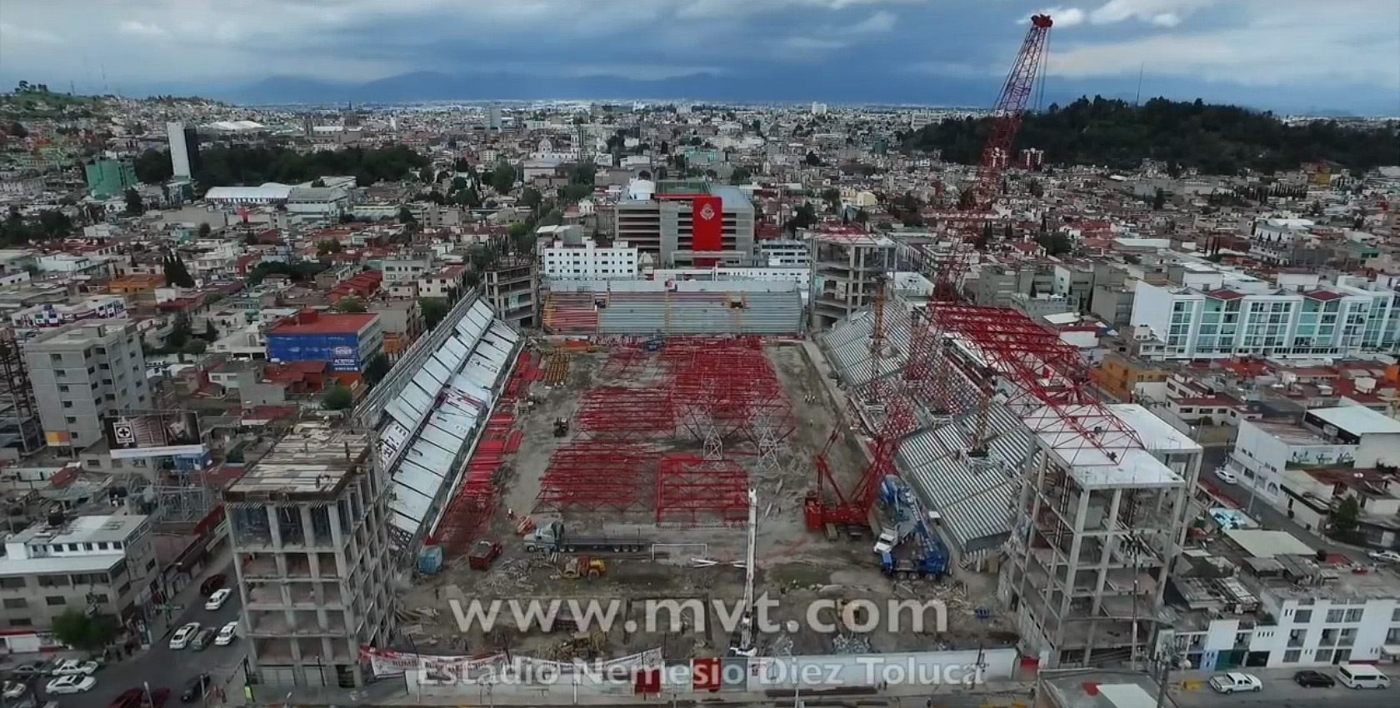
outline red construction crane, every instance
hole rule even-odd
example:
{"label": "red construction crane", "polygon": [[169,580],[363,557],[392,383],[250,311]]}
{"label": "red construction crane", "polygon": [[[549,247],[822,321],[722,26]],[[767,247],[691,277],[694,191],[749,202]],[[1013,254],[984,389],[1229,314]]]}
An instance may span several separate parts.
{"label": "red construction crane", "polygon": [[[931,344],[938,336],[932,327],[910,320],[915,340],[902,376],[881,377],[879,363],[884,343],[884,283],[873,303],[872,346],[872,378],[865,393],[886,408],[875,435],[871,461],[849,493],[844,493],[829,465],[828,451],[839,436],[835,430],[817,459],[817,486],[805,499],[804,514],[807,526],[815,530],[828,524],[865,526],[884,477],[895,472],[894,459],[902,440],[917,427],[912,397],[916,388],[931,383]],[[990,207],[1022,119],[1031,90],[1043,60],[1052,21],[1048,14],[1031,17],[1031,26],[1002,89],[993,113],[993,128],[984,147],[976,181],[972,186],[972,213],[985,213]],[[934,294],[941,300],[957,300],[969,242],[961,232],[950,254],[941,264]]]}

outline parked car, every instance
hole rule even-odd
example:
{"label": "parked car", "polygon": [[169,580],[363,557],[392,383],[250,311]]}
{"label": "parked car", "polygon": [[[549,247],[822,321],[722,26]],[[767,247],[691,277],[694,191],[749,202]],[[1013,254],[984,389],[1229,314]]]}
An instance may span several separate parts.
{"label": "parked car", "polygon": [[1400,553],[1392,550],[1385,550],[1381,551],[1370,551],[1367,556],[1374,560],[1385,562],[1394,563],[1400,562]]}
{"label": "parked car", "polygon": [[68,659],[60,662],[53,668],[51,674],[55,676],[84,675],[91,675],[95,673],[99,667],[98,661],[81,661],[77,659]]}
{"label": "parked car", "polygon": [[16,666],[11,670],[11,674],[17,678],[26,678],[48,674],[48,663],[43,661],[31,661]]}
{"label": "parked car", "polygon": [[117,696],[109,703],[108,708],[140,708],[145,700],[145,691],[143,687],[133,687],[124,691]]}
{"label": "parked car", "polygon": [[24,695],[28,688],[26,684],[19,682],[3,681],[3,697],[10,700],[17,699]]}
{"label": "parked car", "polygon": [[1235,474],[1224,467],[1219,467],[1214,470],[1214,475],[1226,484],[1233,485],[1237,483],[1238,479]]}
{"label": "parked car", "polygon": [[178,650],[186,648],[190,642],[200,630],[201,627],[199,623],[191,622],[180,627],[171,638],[169,644],[169,648],[173,650]]}
{"label": "parked car", "polygon": [[45,688],[46,693],[53,695],[75,694],[92,690],[96,684],[96,680],[90,675],[68,675],[55,678],[48,682]]}
{"label": "parked car", "polygon": [[224,588],[227,580],[226,574],[215,574],[205,579],[200,586],[200,594],[203,596],[208,596],[220,589]]}
{"label": "parked car", "polygon": [[211,594],[205,604],[205,609],[211,611],[215,611],[219,610],[231,595],[231,590],[227,588],[222,588]]}
{"label": "parked car", "polygon": [[1390,685],[1390,678],[1374,665],[1364,664],[1344,664],[1338,667],[1338,679],[1343,686],[1354,689],[1387,689]]}
{"label": "parked car", "polygon": [[207,674],[200,674],[188,682],[181,694],[181,701],[187,703],[192,702],[203,697],[212,685],[211,677]]}
{"label": "parked car", "polygon": [[236,638],[237,620],[229,622],[220,628],[214,640],[214,644],[218,646],[225,646],[230,645]]}
{"label": "parked car", "polygon": [[190,645],[195,651],[200,651],[208,647],[212,642],[216,632],[213,628],[205,628],[200,630],[196,636],[191,640]]}
{"label": "parked car", "polygon": [[1262,682],[1254,675],[1237,672],[1231,672],[1212,677],[1209,682],[1212,689],[1219,693],[1228,694],[1239,692],[1258,692],[1262,690]]}
{"label": "parked car", "polygon": [[1294,674],[1294,681],[1299,685],[1305,687],[1313,687],[1330,688],[1334,686],[1336,682],[1331,676],[1315,670],[1304,670]]}

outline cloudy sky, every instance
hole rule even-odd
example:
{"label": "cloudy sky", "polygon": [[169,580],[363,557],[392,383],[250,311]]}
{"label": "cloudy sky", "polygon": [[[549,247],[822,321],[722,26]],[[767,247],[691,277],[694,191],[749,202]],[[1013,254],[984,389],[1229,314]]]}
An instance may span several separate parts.
{"label": "cloudy sky", "polygon": [[43,81],[55,87],[128,92],[187,90],[215,95],[277,77],[355,84],[417,72],[509,75],[516,81],[596,80],[605,77],[676,89],[699,75],[713,84],[731,81],[738,99],[757,99],[768,81],[781,97],[820,100],[894,100],[935,104],[982,96],[990,103],[1034,11],[1050,11],[1054,17],[1047,95],[1134,95],[1141,70],[1143,94],[1228,100],[1269,108],[1400,113],[1400,0],[1066,0],[1055,5],[1019,0],[0,0],[0,81]]}

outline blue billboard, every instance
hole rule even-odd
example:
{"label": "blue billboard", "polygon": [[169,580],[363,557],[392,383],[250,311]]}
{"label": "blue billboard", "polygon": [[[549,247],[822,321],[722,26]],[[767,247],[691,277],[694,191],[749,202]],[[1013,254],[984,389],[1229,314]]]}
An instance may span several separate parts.
{"label": "blue billboard", "polygon": [[269,360],[283,363],[313,361],[329,363],[332,370],[338,372],[359,372],[361,368],[359,338],[357,334],[271,334],[267,335],[267,350]]}

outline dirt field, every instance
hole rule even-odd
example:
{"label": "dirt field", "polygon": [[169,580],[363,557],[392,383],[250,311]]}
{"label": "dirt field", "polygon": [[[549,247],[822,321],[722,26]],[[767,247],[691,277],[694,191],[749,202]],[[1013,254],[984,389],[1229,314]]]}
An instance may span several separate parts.
{"label": "dirt field", "polygon": [[[501,506],[488,535],[503,544],[503,553],[486,572],[468,569],[465,558],[452,559],[436,577],[418,579],[403,598],[404,626],[421,652],[434,653],[475,653],[500,648],[552,659],[614,657],[660,647],[669,659],[723,654],[731,639],[715,616],[714,601],[737,605],[744,595],[744,569],[735,565],[744,555],[746,533],[743,525],[657,526],[653,509],[624,513],[574,510],[533,515],[538,524],[560,518],[572,534],[600,533],[639,536],[657,543],[652,552],[621,557],[606,553],[607,574],[597,579],[565,579],[560,571],[566,559],[525,552],[508,511],[517,518],[531,514],[554,450],[581,435],[574,427],[564,439],[553,436],[553,420],[575,417],[582,394],[596,385],[655,386],[663,380],[658,355],[630,359],[627,366],[608,365],[608,352],[574,352],[566,378],[560,386],[533,385],[530,405],[520,411],[518,422],[526,436],[507,473]],[[990,646],[998,625],[973,619],[975,607],[994,607],[993,582],[969,577],[979,599],[971,600],[961,579],[893,584],[881,574],[868,538],[831,540],[804,527],[801,501],[815,483],[814,459],[841,420],[846,403],[812,358],[817,349],[804,341],[767,344],[765,352],[785,390],[796,422],[776,469],[762,467],[751,447],[726,442],[725,453],[748,470],[750,485],[757,490],[756,594],[782,603],[771,615],[780,631],[758,633],[757,651],[769,655]],[[454,618],[450,601],[562,599],[617,601],[622,609],[614,626],[607,632],[497,630],[489,634],[474,629],[463,634]],[[892,598],[924,601],[938,598],[948,604],[949,633],[888,631],[885,625],[857,640],[805,627],[807,609],[814,600],[871,600],[880,605]],[[679,631],[647,631],[644,611],[648,600],[700,601],[706,607],[705,632],[695,629],[693,620]],[[828,454],[833,471],[850,486],[867,464],[859,442],[845,430]],[[701,453],[701,442],[683,434],[661,445],[663,451]],[[615,626],[630,618],[638,627]]]}

